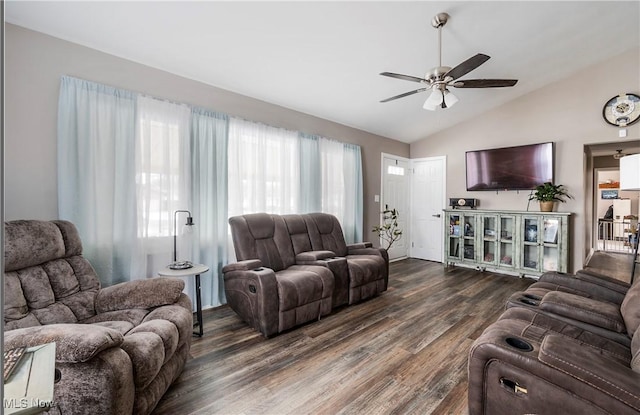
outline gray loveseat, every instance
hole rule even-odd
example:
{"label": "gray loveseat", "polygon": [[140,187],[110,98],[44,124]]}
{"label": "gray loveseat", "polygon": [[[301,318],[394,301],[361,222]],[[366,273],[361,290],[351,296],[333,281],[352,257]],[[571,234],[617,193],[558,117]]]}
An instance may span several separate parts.
{"label": "gray loveseat", "polygon": [[346,245],[340,224],[334,216],[322,213],[283,216],[263,213],[258,213],[229,218],[237,261],[223,268],[226,297],[229,305],[244,321],[267,337],[320,318],[328,314],[336,307],[355,303],[374,296],[386,290],[388,282],[388,256],[384,249],[374,248],[368,243]]}
{"label": "gray loveseat", "polygon": [[4,292],[4,350],[22,346],[28,347],[51,342],[56,342],[56,367],[61,373],[60,381],[54,386],[54,413],[73,414],[149,414],[170,385],[180,374],[189,355],[193,323],[191,301],[182,291],[185,285],[182,280],[163,278],[139,280],[102,288],[93,268],[82,255],[82,245],[75,226],[68,221],[5,221]]}

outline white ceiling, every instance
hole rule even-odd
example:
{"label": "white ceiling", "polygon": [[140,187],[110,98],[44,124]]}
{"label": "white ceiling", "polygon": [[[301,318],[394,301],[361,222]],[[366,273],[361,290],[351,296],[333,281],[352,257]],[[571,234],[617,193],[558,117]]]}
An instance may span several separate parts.
{"label": "white ceiling", "polygon": [[[9,22],[218,87],[377,134],[410,143],[568,76],[581,69],[633,48],[640,48],[640,2],[603,1],[495,2],[267,2],[149,2],[35,2],[5,1],[5,20]],[[443,30],[443,65],[454,66],[479,52],[492,56],[489,61],[461,79],[484,78],[505,78],[520,79],[516,87],[493,89],[451,89],[461,100],[453,108],[432,112],[421,109],[427,94],[423,93],[386,103],[378,103],[382,99],[416,89],[420,84],[379,76],[380,72],[387,71],[419,76],[438,64],[437,32],[429,23],[438,12],[448,12],[452,17]]]}

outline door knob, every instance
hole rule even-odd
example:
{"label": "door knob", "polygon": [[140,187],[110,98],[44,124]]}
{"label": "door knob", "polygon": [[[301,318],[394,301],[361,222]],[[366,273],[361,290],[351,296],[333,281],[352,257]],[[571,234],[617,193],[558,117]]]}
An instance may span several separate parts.
{"label": "door knob", "polygon": [[442,216],[439,214],[436,214],[432,215],[432,217],[440,218]]}

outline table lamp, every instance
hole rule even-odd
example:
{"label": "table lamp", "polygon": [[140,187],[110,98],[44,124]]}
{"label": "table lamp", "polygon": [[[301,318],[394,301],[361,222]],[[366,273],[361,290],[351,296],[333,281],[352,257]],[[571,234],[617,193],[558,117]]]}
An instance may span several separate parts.
{"label": "table lamp", "polygon": [[192,215],[190,211],[186,210],[176,210],[174,213],[173,245],[173,262],[167,266],[171,269],[187,269],[193,267],[192,261],[177,261],[177,218],[179,213],[187,213],[187,217],[186,222],[183,228],[183,233],[192,233],[194,224]]}

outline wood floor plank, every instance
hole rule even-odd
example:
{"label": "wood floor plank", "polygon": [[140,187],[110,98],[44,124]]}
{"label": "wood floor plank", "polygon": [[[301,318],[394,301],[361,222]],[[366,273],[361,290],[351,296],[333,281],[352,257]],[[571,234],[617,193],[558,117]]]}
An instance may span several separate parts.
{"label": "wood floor plank", "polygon": [[533,280],[444,266],[438,263],[410,259],[391,263],[389,289],[382,295],[356,305],[340,308],[322,319],[267,339],[249,327],[227,306],[204,311],[204,336],[193,340],[190,359],[181,375],[162,398],[153,413],[157,415],[172,414],[223,414],[227,415],[278,414],[465,414],[467,410],[467,355],[473,340],[504,311],[505,300],[514,292],[525,289]]}

